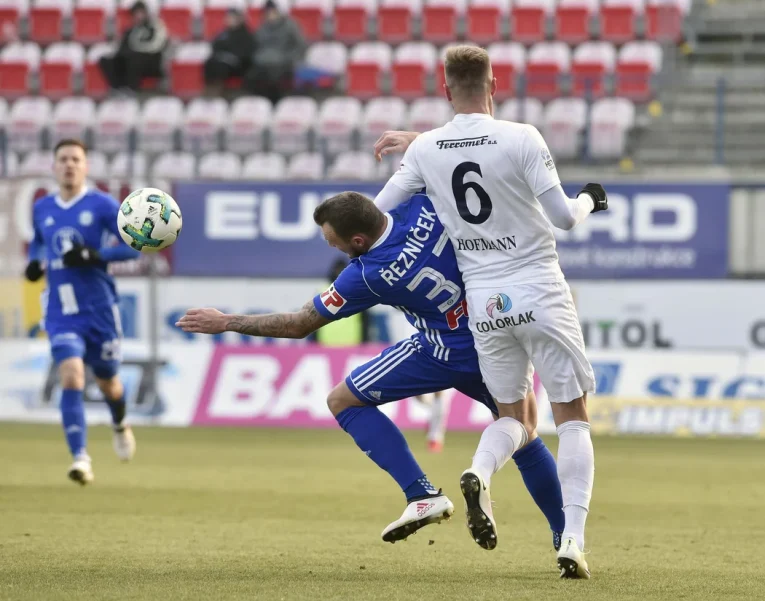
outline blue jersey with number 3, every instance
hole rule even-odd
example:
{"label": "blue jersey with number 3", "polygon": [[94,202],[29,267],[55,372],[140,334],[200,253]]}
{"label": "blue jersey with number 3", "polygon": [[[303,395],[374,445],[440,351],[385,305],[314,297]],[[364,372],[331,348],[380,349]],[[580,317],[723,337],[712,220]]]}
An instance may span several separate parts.
{"label": "blue jersey with number 3", "polygon": [[321,315],[332,320],[343,318],[358,313],[378,304],[394,306],[404,312],[409,322],[420,332],[419,336],[423,344],[437,360],[447,362],[460,371],[477,370],[477,362],[472,335],[469,330],[464,288],[453,248],[427,196],[419,194],[389,213],[387,230],[367,253],[353,260],[328,290],[314,298],[314,305]]}

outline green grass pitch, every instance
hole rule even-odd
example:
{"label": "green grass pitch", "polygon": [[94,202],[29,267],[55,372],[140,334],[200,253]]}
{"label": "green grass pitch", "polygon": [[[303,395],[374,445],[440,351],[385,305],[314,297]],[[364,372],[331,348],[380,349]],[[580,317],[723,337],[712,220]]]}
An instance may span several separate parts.
{"label": "green grass pitch", "polygon": [[512,462],[494,478],[492,485],[500,545],[487,553],[472,542],[464,525],[457,481],[477,444],[478,434],[450,434],[443,455],[426,454],[422,433],[409,433],[409,441],[434,485],[443,487],[458,507],[452,522],[426,528],[402,544],[388,545],[379,539],[383,527],[403,511],[403,498],[394,482],[356,449],[349,437],[339,430],[317,431],[242,429],[136,429],[138,452],[133,464],[120,465],[111,450],[108,428],[91,428],[90,447],[97,481],[84,489],[66,480],[68,461],[62,432],[55,426],[0,424],[0,600],[27,601],[90,600],[277,600],[560,600],[612,601],[765,599],[765,579],[759,564],[765,533],[765,441],[596,438],[596,481],[588,528],[592,581],[559,581],[546,523],[528,496]]}

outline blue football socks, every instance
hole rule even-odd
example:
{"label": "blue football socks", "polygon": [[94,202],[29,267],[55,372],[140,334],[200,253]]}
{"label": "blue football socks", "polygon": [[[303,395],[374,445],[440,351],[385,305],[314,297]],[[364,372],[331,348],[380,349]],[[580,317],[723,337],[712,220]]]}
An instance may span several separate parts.
{"label": "blue football socks", "polygon": [[71,454],[74,457],[86,451],[87,436],[83,396],[83,390],[77,390],[63,389],[61,395],[60,406],[64,431]]}
{"label": "blue football socks", "polygon": [[547,519],[553,532],[563,532],[565,524],[561,487],[557,472],[556,461],[540,437],[536,439],[516,452],[513,457],[527,488],[533,499]]}
{"label": "blue football socks", "polygon": [[112,422],[114,426],[120,426],[125,418],[126,410],[126,402],[123,394],[121,398],[117,400],[106,399],[106,402],[112,417]]}
{"label": "blue football socks", "polygon": [[403,435],[396,425],[376,407],[367,406],[347,407],[336,416],[338,423],[354,440],[359,448],[382,469],[389,473],[399,485],[409,501],[437,493],[414,458]]}

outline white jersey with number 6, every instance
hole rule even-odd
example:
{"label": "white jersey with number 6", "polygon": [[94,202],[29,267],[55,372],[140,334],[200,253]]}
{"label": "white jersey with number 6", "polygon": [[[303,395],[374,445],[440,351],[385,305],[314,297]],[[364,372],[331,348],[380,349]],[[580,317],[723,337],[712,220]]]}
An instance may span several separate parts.
{"label": "white jersey with number 6", "polygon": [[399,188],[414,193],[425,187],[454,246],[467,288],[495,283],[542,283],[564,280],[558,261],[552,227],[536,197],[560,184],[555,165],[541,135],[533,126],[497,120],[486,114],[459,114],[446,125],[418,136],[406,152],[400,169],[389,181]]}

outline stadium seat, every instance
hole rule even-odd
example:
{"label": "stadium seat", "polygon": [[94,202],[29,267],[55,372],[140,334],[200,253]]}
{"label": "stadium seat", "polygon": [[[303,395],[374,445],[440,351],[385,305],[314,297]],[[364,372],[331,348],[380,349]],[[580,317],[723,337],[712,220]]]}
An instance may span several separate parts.
{"label": "stadium seat", "polygon": [[22,18],[26,19],[29,11],[29,0],[0,0],[0,32],[3,32],[4,37],[11,33],[17,36],[20,34],[20,25]]}
{"label": "stadium seat", "polygon": [[110,55],[114,53],[115,49],[112,44],[104,43],[97,43],[89,48],[87,54],[83,72],[83,91],[85,95],[96,98],[102,98],[108,93],[109,89],[108,83],[104,77],[99,65],[99,61],[102,56]]}
{"label": "stadium seat", "polygon": [[417,98],[427,94],[427,77],[434,72],[437,59],[437,53],[435,47],[427,42],[407,42],[398,47],[395,52],[392,68],[392,94],[406,98]]}
{"label": "stadium seat", "polygon": [[516,92],[516,86],[517,76],[525,71],[526,61],[526,50],[521,44],[514,42],[501,42],[490,45],[487,50],[491,61],[494,76],[497,80],[496,98],[501,99],[514,96]]}
{"label": "stadium seat", "polygon": [[85,97],[69,97],[61,100],[54,108],[52,117],[51,138],[52,145],[62,138],[77,138],[84,139],[86,132],[96,120],[96,106],[92,99]]}
{"label": "stadium seat", "polygon": [[17,174],[22,177],[37,177],[50,178],[52,165],[52,160],[50,151],[37,150],[33,150],[25,155],[18,168]]}
{"label": "stadium seat", "polygon": [[171,151],[175,146],[175,136],[176,132],[183,122],[183,105],[180,99],[176,97],[152,97],[144,105],[138,123],[138,129],[140,148],[144,151],[152,153],[159,153]]}
{"label": "stadium seat", "polygon": [[[42,97],[22,97],[15,101],[9,113],[6,128],[8,146],[18,152],[26,152],[40,148],[42,135],[52,118],[52,105],[49,99]],[[50,171],[50,160],[48,156],[48,168]]]}
{"label": "stadium seat", "polygon": [[39,72],[40,84],[40,93],[50,97],[59,98],[72,94],[74,89],[74,76],[82,73],[85,57],[84,48],[77,42],[58,42],[49,46],[43,54]]}
{"label": "stadium seat", "polygon": [[445,43],[455,40],[458,36],[458,22],[464,21],[465,7],[465,0],[425,0],[425,4],[422,9],[421,37],[425,40],[435,43]]}
{"label": "stadium seat", "polygon": [[64,17],[68,18],[72,12],[72,0],[33,0],[28,17],[28,35],[30,39],[41,44],[53,43],[62,39],[62,24]]}
{"label": "stadium seat", "polygon": [[271,146],[274,151],[290,154],[301,152],[309,149],[312,130],[318,114],[318,109],[316,101],[309,97],[294,96],[284,98],[277,103],[274,110],[271,131]]}
{"label": "stadium seat", "polygon": [[379,96],[381,92],[381,74],[390,70],[392,59],[392,52],[390,46],[383,42],[365,42],[357,45],[351,50],[346,73],[346,92],[350,95],[361,98],[373,98]]}
{"label": "stadium seat", "polygon": [[640,102],[647,101],[652,96],[652,79],[654,74],[660,72],[662,61],[662,50],[658,43],[650,41],[634,41],[626,44],[622,47],[618,55],[616,71],[615,95],[628,98]]}
{"label": "stadium seat", "polygon": [[232,104],[229,111],[228,120],[225,126],[227,149],[242,154],[260,150],[264,147],[264,134],[272,120],[273,109],[270,101],[261,97],[248,96],[236,99]]}
{"label": "stadium seat", "polygon": [[148,172],[147,167],[147,156],[143,153],[138,153],[130,154],[126,152],[119,152],[113,158],[109,166],[109,174],[111,178],[120,179],[145,178]]}
{"label": "stadium seat", "polygon": [[603,0],[600,10],[599,20],[600,24],[600,39],[619,44],[636,39],[636,17],[644,13],[644,0]]}
{"label": "stadium seat", "polygon": [[560,84],[561,74],[568,73],[570,66],[570,49],[568,45],[562,42],[542,42],[532,47],[528,54],[526,68],[526,95],[542,98],[554,98],[560,96]]}
{"label": "stadium seat", "polygon": [[90,44],[103,41],[107,38],[107,19],[112,19],[115,13],[116,6],[115,0],[76,0],[72,15],[72,38],[83,44]]}
{"label": "stadium seat", "polygon": [[3,98],[0,98],[0,128],[4,127],[8,117],[9,112],[9,108],[8,101]]}
{"label": "stadium seat", "polygon": [[606,98],[597,101],[592,105],[588,140],[590,157],[597,159],[616,159],[624,157],[628,133],[635,125],[635,108],[632,102],[623,98]]}
{"label": "stadium seat", "polygon": [[286,159],[282,154],[276,153],[256,153],[247,157],[244,163],[242,174],[242,178],[248,180],[258,180],[279,181],[286,178],[287,166]]}
{"label": "stadium seat", "polygon": [[198,98],[191,101],[186,108],[183,121],[183,125],[181,138],[182,142],[182,149],[196,153],[202,152],[211,152],[218,149],[220,136],[226,122],[229,106],[223,98]]}
{"label": "stadium seat", "polygon": [[360,148],[371,148],[375,141],[387,130],[400,130],[405,128],[407,120],[407,104],[399,97],[384,97],[371,100],[365,106],[360,128]]}
{"label": "stadium seat", "polygon": [[361,122],[362,110],[361,102],[357,99],[352,97],[334,97],[325,101],[320,108],[317,127],[317,135],[319,143],[318,149],[331,154],[347,151],[352,148],[354,134]]}
{"label": "stadium seat", "polygon": [[354,43],[364,41],[369,37],[369,17],[376,12],[376,0],[337,0],[335,4],[333,22],[334,20],[334,39],[346,43]]}
{"label": "stadium seat", "polygon": [[93,145],[100,150],[109,153],[129,150],[131,145],[131,138],[137,126],[140,114],[140,107],[136,99],[130,98],[116,98],[103,101],[98,105],[93,132]]}
{"label": "stadium seat", "polygon": [[571,44],[581,43],[590,39],[591,19],[598,9],[598,0],[560,0],[557,6],[555,16],[555,39]]}
{"label": "stadium seat", "polygon": [[151,171],[152,177],[156,179],[175,180],[189,180],[194,178],[195,174],[196,161],[193,154],[185,152],[172,152],[159,155],[153,163]]}
{"label": "stadium seat", "polygon": [[237,180],[241,178],[242,172],[242,165],[240,157],[232,152],[215,152],[204,155],[200,160],[198,170],[198,176],[203,179],[232,180]]}
{"label": "stadium seat", "polygon": [[542,104],[538,99],[534,98],[517,99],[513,98],[505,101],[499,108],[496,115],[497,119],[528,124],[541,128],[543,121],[543,108]]}
{"label": "stadium seat", "polygon": [[245,0],[207,0],[202,12],[202,35],[203,39],[210,41],[225,29],[225,23],[226,13],[229,8],[236,8],[243,12],[247,11]]}
{"label": "stadium seat", "polygon": [[340,42],[318,42],[310,46],[307,51],[305,61],[307,65],[331,74],[335,76],[339,76],[345,73],[347,67],[348,57],[348,51],[346,46]]}
{"label": "stadium seat", "polygon": [[324,161],[322,155],[318,153],[303,152],[293,156],[289,163],[286,175],[287,179],[296,180],[305,180],[307,181],[320,180],[324,178]]}
{"label": "stadium seat", "polygon": [[102,152],[95,150],[89,150],[87,157],[88,169],[88,177],[95,180],[104,181],[109,179],[109,167],[106,155]]}
{"label": "stadium seat", "polygon": [[38,72],[41,56],[40,46],[33,42],[14,42],[5,46],[0,52],[0,92],[4,97],[13,98],[25,95],[29,92],[29,74]]}
{"label": "stadium seat", "polygon": [[581,133],[586,125],[588,105],[582,98],[557,98],[549,103],[545,108],[544,121],[544,137],[552,154],[559,159],[573,159],[579,155]]}
{"label": "stadium seat", "polygon": [[511,40],[527,44],[544,41],[546,35],[546,27],[547,21],[554,8],[555,0],[515,0],[512,7],[511,16]]}
{"label": "stadium seat", "polygon": [[351,180],[372,181],[376,180],[378,171],[375,159],[370,152],[356,152],[350,151],[341,154],[336,158],[333,164],[329,167],[327,175],[329,179],[341,181],[346,180]]}
{"label": "stadium seat", "polygon": [[413,16],[419,16],[421,12],[421,0],[381,0],[377,14],[377,38],[390,43],[401,43],[413,39],[412,28]]}
{"label": "stadium seat", "polygon": [[0,151],[0,177],[14,177],[18,174],[19,168],[19,162],[18,155],[12,151]]}
{"label": "stadium seat", "polygon": [[199,95],[204,88],[203,73],[203,64],[212,51],[209,42],[190,42],[180,46],[171,62],[170,68],[171,90],[173,94],[182,98],[189,98]]}
{"label": "stadium seat", "polygon": [[683,24],[685,16],[690,8],[690,0],[647,0],[647,5],[645,11],[645,37],[650,40],[665,42],[680,42],[683,37]]}
{"label": "stadium seat", "polygon": [[408,127],[410,131],[425,132],[442,126],[453,118],[454,114],[451,106],[445,98],[441,97],[431,97],[429,98],[420,98],[412,103],[409,110]]}
{"label": "stadium seat", "polygon": [[202,0],[163,0],[159,15],[166,27],[168,35],[171,39],[182,41],[190,41],[194,36],[194,22],[201,15],[202,9]]}
{"label": "stadium seat", "polygon": [[324,38],[324,27],[325,21],[331,14],[333,5],[332,0],[294,0],[290,11],[290,15],[294,21],[298,24],[305,39],[309,42],[313,42],[318,41]]}
{"label": "stadium seat", "polygon": [[510,0],[472,0],[467,8],[466,23],[466,38],[476,43],[487,44],[506,37],[506,32],[503,25],[508,19]]}
{"label": "stadium seat", "polygon": [[574,52],[571,68],[572,82],[572,95],[593,99],[601,97],[605,94],[605,77],[614,72],[616,61],[616,51],[611,43],[602,42],[587,42],[577,47]]}

